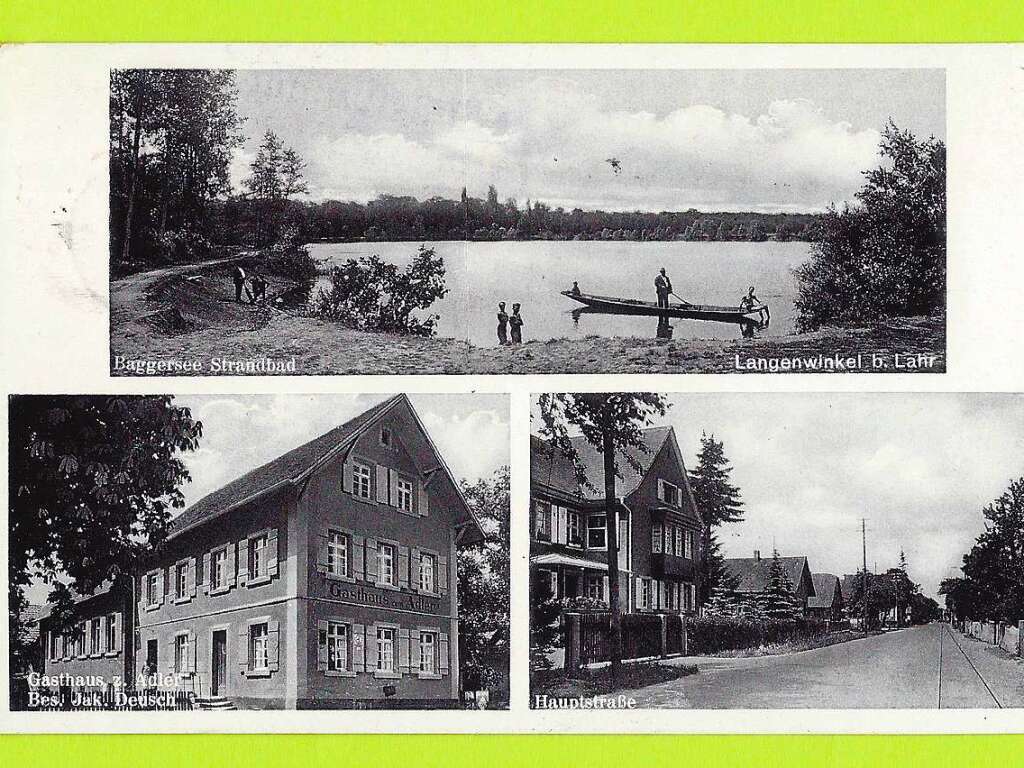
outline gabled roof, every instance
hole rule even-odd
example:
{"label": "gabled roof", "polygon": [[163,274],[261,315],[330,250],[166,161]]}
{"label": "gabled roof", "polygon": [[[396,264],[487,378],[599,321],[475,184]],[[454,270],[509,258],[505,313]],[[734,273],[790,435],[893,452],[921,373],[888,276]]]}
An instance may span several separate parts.
{"label": "gabled roof", "polygon": [[[531,436],[531,481],[588,500],[604,500],[603,473],[603,455],[581,435],[570,439],[592,488],[582,487],[577,484],[572,462],[559,451],[553,450],[549,443],[536,436]],[[617,463],[621,478],[617,480],[617,495],[623,498],[634,492],[641,484],[654,461],[672,432],[672,427],[653,427],[642,430],[642,439],[647,451],[634,448],[618,452]],[[635,469],[629,461],[629,455],[635,459],[639,466]]]}
{"label": "gabled roof", "polygon": [[[758,558],[727,558],[723,561],[728,572],[738,581],[737,591],[746,592],[762,592],[768,584],[770,569],[773,558],[769,556]],[[796,588],[807,565],[807,558],[803,556],[787,557],[779,556],[779,560],[791,584]],[[812,581],[812,590],[810,594],[814,594]]]}
{"label": "gabled roof", "polygon": [[812,573],[812,581],[814,589],[814,595],[808,598],[807,608],[816,608],[831,609],[837,592],[842,596],[838,577],[833,574],[821,573]]}
{"label": "gabled roof", "polygon": [[462,495],[461,490],[427,434],[406,395],[400,394],[391,397],[326,433],[245,474],[201,499],[172,520],[168,527],[168,540],[208,520],[280,489],[296,486],[317,467],[340,451],[352,446],[373,423],[401,403],[408,407],[437,457],[441,467],[448,476],[464,508],[459,521],[474,527],[478,536],[483,536],[479,523]]}
{"label": "gabled roof", "polygon": [[[114,586],[114,582],[110,579],[106,579],[90,594],[83,594],[72,589],[72,605],[78,605],[85,602],[105,595],[111,592]],[[40,620],[48,618],[53,612],[54,605],[48,603],[42,606],[38,618]]]}

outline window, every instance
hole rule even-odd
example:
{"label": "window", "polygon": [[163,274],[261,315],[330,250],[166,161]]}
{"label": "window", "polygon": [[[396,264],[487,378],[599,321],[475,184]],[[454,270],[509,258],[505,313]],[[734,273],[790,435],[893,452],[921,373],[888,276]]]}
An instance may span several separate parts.
{"label": "window", "polygon": [[264,533],[249,540],[249,580],[259,578],[267,575],[267,552],[268,538]]}
{"label": "window", "polygon": [[677,526],[673,528],[674,534],[674,554],[681,557],[684,553],[683,540],[683,536],[684,530],[680,527]]}
{"label": "window", "polygon": [[413,485],[411,481],[399,478],[396,483],[397,489],[396,507],[405,512],[413,513]]}
{"label": "window", "polygon": [[419,568],[419,587],[420,591],[432,593],[435,591],[435,581],[436,559],[434,555],[426,553],[421,553]]}
{"label": "window", "polygon": [[372,471],[369,466],[357,463],[353,463],[353,493],[360,498],[368,499],[372,499]]}
{"label": "window", "polygon": [[349,636],[348,625],[340,623],[330,622],[328,628],[328,669],[332,671],[348,671],[349,665],[348,642]]}
{"label": "window", "polygon": [[211,589],[220,589],[227,585],[227,567],[228,555],[227,548],[223,548],[213,553],[211,569]]}
{"label": "window", "polygon": [[328,572],[334,575],[347,577],[349,574],[349,539],[348,535],[331,530],[328,536]]}
{"label": "window", "polygon": [[646,578],[641,580],[640,608],[646,610],[651,608],[651,586],[652,588],[651,580]]}
{"label": "window", "polygon": [[549,504],[539,501],[535,501],[535,538],[546,541],[551,541],[551,508]]}
{"label": "window", "polygon": [[117,618],[116,614],[109,614],[107,617],[106,628],[105,651],[111,653],[117,651]]}
{"label": "window", "polygon": [[419,672],[422,674],[436,674],[436,635],[432,632],[420,632],[419,638],[420,658]]}
{"label": "window", "polygon": [[377,670],[381,672],[393,673],[396,667],[395,662],[395,629],[388,627],[379,627],[377,633],[377,645],[378,649],[377,666]]}
{"label": "window", "polygon": [[269,669],[269,635],[268,626],[265,622],[250,626],[249,635],[249,648],[250,668],[254,671],[265,671]]}
{"label": "window", "polygon": [[49,636],[49,658],[54,661],[60,657],[58,652],[60,636],[58,634],[51,632]]}
{"label": "window", "polygon": [[174,647],[174,670],[178,673],[186,673],[188,670],[189,646],[189,638],[187,634],[175,636]]}
{"label": "window", "polygon": [[661,524],[654,524],[652,527],[652,553],[662,553],[663,536],[663,532]]}
{"label": "window", "polygon": [[582,546],[583,542],[582,538],[580,514],[572,511],[567,512],[568,540],[568,544],[575,546]]}
{"label": "window", "polygon": [[177,599],[182,599],[188,596],[188,567],[187,563],[183,562],[177,565],[175,571],[175,595]]}
{"label": "window", "polygon": [[607,547],[606,515],[592,515],[588,517],[587,544],[588,548],[603,549]]}
{"label": "window", "polygon": [[684,557],[688,559],[693,559],[694,541],[694,533],[691,531],[686,531],[684,540],[685,544],[684,553]]}
{"label": "window", "polygon": [[101,652],[101,618],[93,618],[90,623],[90,641],[89,652],[92,654],[97,654]]}
{"label": "window", "polygon": [[587,584],[587,596],[593,600],[604,601],[603,586],[603,577],[597,576],[589,576]]}
{"label": "window", "polygon": [[146,601],[148,606],[155,606],[159,604],[158,583],[158,574],[155,572],[148,574],[146,578]]}
{"label": "window", "polygon": [[661,500],[667,504],[676,507],[680,505],[680,489],[675,485],[663,480],[660,482],[661,494]]}
{"label": "window", "polygon": [[394,546],[390,544],[380,543],[378,550],[378,583],[387,586],[395,586],[396,581],[395,574],[395,555]]}
{"label": "window", "polygon": [[381,446],[386,447],[390,447],[392,443],[392,437],[390,429],[386,426],[382,426],[380,432],[380,442]]}

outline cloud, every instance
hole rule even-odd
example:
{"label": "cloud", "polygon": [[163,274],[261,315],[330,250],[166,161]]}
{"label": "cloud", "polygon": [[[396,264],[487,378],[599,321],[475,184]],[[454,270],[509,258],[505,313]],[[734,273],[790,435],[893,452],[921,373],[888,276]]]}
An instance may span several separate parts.
{"label": "cloud", "polygon": [[[620,208],[683,209],[690,206],[741,209],[817,209],[849,200],[862,183],[862,172],[877,163],[879,134],[875,129],[854,130],[849,123],[829,119],[817,105],[805,99],[773,100],[762,115],[733,114],[708,104],[681,104],[663,113],[611,109],[568,78],[541,77],[528,84],[484,96],[471,116],[439,125],[414,139],[399,125],[380,133],[345,132],[320,140],[311,151],[309,175],[318,192],[365,199],[382,192],[426,196],[435,194],[456,195],[463,184],[481,197],[488,184],[495,184],[503,196],[540,199],[554,205]],[[614,175],[605,159],[618,157],[623,172]]]}

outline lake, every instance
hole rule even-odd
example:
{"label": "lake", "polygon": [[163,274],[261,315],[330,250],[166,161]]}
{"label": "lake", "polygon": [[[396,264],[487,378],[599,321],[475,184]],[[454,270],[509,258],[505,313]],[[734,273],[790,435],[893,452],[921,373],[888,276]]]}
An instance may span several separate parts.
{"label": "lake", "polygon": [[[751,284],[759,298],[771,306],[772,326],[758,333],[772,336],[793,331],[796,283],[791,270],[809,257],[809,244],[801,242],[719,242],[541,241],[463,242],[426,243],[445,259],[449,294],[431,309],[440,316],[436,335],[463,339],[479,346],[496,346],[497,303],[505,300],[509,313],[514,302],[522,303],[524,341],[591,335],[655,337],[658,330],[658,318],[585,313],[574,320],[572,310],[582,306],[559,293],[578,281],[582,293],[656,300],[653,282],[659,268],[665,266],[676,293],[690,303],[736,305]],[[365,255],[375,254],[402,267],[415,255],[419,242],[363,242],[307,246],[315,260],[338,263]],[[671,319],[671,333],[674,338],[738,339],[741,330],[736,325],[695,320]],[[324,276],[317,284],[325,287],[329,281]]]}

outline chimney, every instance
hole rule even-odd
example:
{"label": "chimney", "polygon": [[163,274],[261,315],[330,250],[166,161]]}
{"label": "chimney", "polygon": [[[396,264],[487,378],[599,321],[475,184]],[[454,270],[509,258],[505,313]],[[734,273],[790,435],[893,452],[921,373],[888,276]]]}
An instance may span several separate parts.
{"label": "chimney", "polygon": [[761,560],[761,554],[759,550],[754,550],[754,560],[758,562]]}

